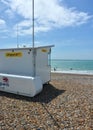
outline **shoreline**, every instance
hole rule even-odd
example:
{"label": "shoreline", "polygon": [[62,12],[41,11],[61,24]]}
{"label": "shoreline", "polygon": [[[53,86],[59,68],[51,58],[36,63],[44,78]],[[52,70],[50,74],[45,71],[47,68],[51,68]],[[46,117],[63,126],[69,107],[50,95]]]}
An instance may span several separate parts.
{"label": "shoreline", "polygon": [[89,75],[93,76],[93,72],[88,71],[90,72],[86,71],[76,71],[70,70],[72,71],[51,71],[51,73],[54,73],[65,74],[78,75],[88,75],[91,76]]}

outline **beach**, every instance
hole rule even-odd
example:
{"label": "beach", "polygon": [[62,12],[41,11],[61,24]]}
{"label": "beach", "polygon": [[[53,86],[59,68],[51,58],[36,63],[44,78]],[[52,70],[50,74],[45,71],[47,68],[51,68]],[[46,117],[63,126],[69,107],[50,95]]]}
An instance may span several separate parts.
{"label": "beach", "polygon": [[0,130],[93,130],[93,75],[71,74],[56,73],[52,73],[51,76],[51,80],[49,84],[44,85],[43,91],[39,94],[32,98],[11,94],[3,92],[0,91]]}

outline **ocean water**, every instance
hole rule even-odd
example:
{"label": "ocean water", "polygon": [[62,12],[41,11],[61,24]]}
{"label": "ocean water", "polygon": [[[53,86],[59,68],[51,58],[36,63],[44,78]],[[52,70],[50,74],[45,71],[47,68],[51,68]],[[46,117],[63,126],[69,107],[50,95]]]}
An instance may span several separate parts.
{"label": "ocean water", "polygon": [[59,59],[61,60],[57,59],[52,59],[51,62],[51,71],[54,72],[68,73],[83,74],[92,74],[93,76],[93,60],[63,60]]}

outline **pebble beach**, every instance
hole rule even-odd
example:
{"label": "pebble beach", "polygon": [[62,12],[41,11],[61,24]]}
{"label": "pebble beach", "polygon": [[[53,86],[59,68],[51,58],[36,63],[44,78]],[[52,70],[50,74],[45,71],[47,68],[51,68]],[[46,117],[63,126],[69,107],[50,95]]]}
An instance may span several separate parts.
{"label": "pebble beach", "polygon": [[44,85],[43,91],[39,94],[32,98],[3,92],[0,91],[0,130],[93,130],[93,75],[88,75],[72,74],[52,73],[51,76],[51,82],[48,84]]}

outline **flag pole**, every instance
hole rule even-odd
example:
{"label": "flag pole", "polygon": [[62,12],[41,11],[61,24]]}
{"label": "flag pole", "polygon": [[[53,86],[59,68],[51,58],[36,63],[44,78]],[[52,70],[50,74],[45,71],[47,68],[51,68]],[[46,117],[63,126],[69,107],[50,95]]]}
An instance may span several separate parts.
{"label": "flag pole", "polygon": [[33,75],[35,78],[36,73],[35,70],[36,72],[35,67],[35,45],[34,32],[34,0],[32,0],[32,42],[33,54]]}
{"label": "flag pole", "polygon": [[34,47],[34,0],[32,0],[32,39],[33,49]]}

